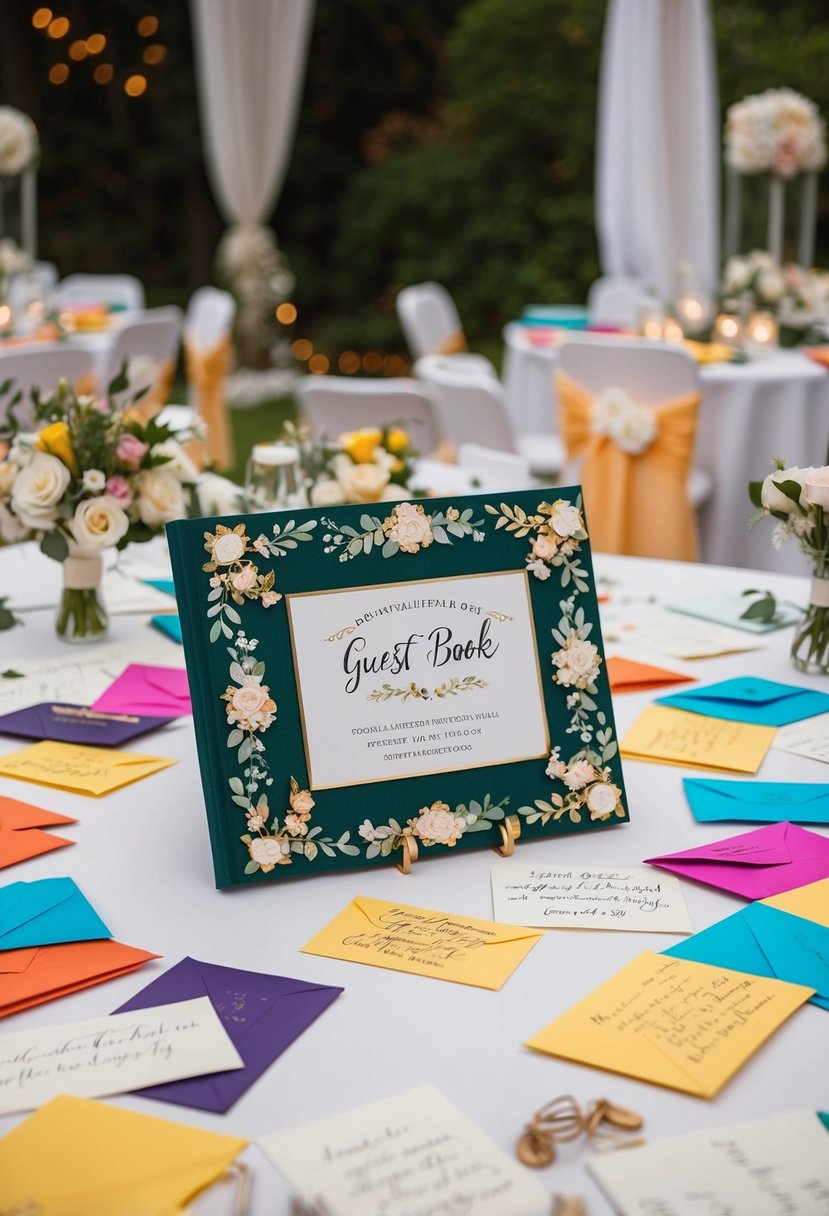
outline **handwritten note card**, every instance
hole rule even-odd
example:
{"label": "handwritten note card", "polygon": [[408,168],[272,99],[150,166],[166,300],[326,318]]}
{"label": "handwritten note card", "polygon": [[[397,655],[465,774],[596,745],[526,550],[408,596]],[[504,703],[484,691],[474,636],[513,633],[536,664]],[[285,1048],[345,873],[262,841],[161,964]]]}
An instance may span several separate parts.
{"label": "handwritten note card", "polygon": [[713,1097],[761,1044],[798,1008],[813,995],[813,989],[717,967],[645,952],[528,1042],[528,1046],[547,1053],[705,1097]]}
{"label": "handwritten note card", "polygon": [[764,643],[727,626],[687,618],[665,611],[634,622],[612,623],[604,629],[605,641],[624,643],[680,659],[697,659],[735,652],[755,650]]}
{"label": "handwritten note card", "polygon": [[667,882],[647,867],[543,867],[502,863],[491,870],[494,915],[496,920],[506,923],[548,928],[579,928],[686,934],[692,931],[679,880],[669,876]]}
{"label": "handwritten note card", "polygon": [[477,1216],[549,1216],[551,1196],[529,1173],[515,1164],[469,1119],[432,1085],[425,1085],[399,1095],[347,1113],[261,1139],[258,1144],[301,1197],[345,1216],[445,1216],[449,1213],[473,1213]]}
{"label": "handwritten note card", "polygon": [[814,1112],[798,1111],[751,1122],[697,1132],[607,1154],[595,1154],[588,1160],[588,1167],[621,1216],[709,1216],[713,1213],[727,1213],[731,1216],[818,1216],[829,1212],[829,1135]]}
{"label": "handwritten note card", "polygon": [[789,725],[780,729],[777,734],[774,745],[776,749],[824,762],[829,764],[829,713],[825,713],[810,719]]}
{"label": "handwritten note card", "polygon": [[132,1013],[118,1014],[76,1023],[36,1028],[0,1037],[0,1115],[36,1108],[60,1093],[83,1097],[101,1097],[182,1078],[241,1068],[243,1063],[207,996]]}
{"label": "handwritten note card", "polygon": [[55,787],[90,796],[100,796],[169,767],[176,760],[124,751],[44,740],[18,751],[10,753],[0,759],[0,774]]}
{"label": "handwritten note card", "polygon": [[302,948],[304,952],[492,989],[499,989],[541,936],[539,932],[358,896],[316,936]]}
{"label": "handwritten note card", "polygon": [[771,727],[733,722],[662,706],[651,706],[642,713],[620,744],[623,756],[632,760],[642,760],[719,770],[756,773],[774,739],[775,729]]}

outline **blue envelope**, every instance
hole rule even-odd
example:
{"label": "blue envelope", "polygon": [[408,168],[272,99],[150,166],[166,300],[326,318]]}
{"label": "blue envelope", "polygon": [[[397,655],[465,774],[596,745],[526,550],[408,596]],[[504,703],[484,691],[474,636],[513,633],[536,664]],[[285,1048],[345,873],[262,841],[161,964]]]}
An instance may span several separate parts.
{"label": "blue envelope", "polygon": [[145,579],[144,582],[148,585],[175,598],[175,585],[173,579]]}
{"label": "blue envelope", "polygon": [[770,681],[758,677],[744,676],[658,698],[657,703],[708,716],[728,720],[777,727],[818,715],[829,711],[829,694]]}
{"label": "blue envelope", "polygon": [[700,822],[716,822],[723,821],[769,823],[784,822],[829,824],[829,784],[772,782],[686,778],[682,782],[694,817]]}
{"label": "blue envelope", "polygon": [[665,955],[803,985],[816,990],[810,1002],[829,1010],[829,928],[756,901],[747,907],[702,931],[663,951]]}
{"label": "blue envelope", "polygon": [[152,617],[151,622],[154,627],[178,643],[182,644],[182,636],[180,619],[178,615],[174,614],[166,614]]}
{"label": "blue envelope", "polygon": [[15,882],[0,889],[0,951],[83,941],[111,938],[112,934],[71,878],[65,877],[28,882]]}

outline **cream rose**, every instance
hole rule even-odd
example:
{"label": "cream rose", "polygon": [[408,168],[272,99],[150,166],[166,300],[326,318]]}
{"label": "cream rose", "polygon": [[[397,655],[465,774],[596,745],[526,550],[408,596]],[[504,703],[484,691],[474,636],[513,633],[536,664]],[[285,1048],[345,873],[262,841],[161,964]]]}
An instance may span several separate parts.
{"label": "cream rose", "polygon": [[7,460],[0,462],[0,496],[6,496],[11,492],[18,470],[14,464]]}
{"label": "cream rose", "polygon": [[175,519],[186,516],[186,504],[184,492],[181,484],[177,477],[162,466],[148,469],[140,473],[136,480],[138,493],[137,508],[141,521],[149,527],[159,527]]}
{"label": "cream rose", "polygon": [[257,683],[251,683],[235,690],[231,699],[232,708],[241,719],[247,719],[262,709],[269,698],[267,689]]}
{"label": "cream rose", "polygon": [[392,518],[394,522],[388,534],[389,539],[397,542],[402,552],[415,553],[422,547],[428,547],[434,539],[431,524],[431,517],[426,515],[423,508],[407,502],[401,502],[394,510]]}
{"label": "cream rose", "polygon": [[34,452],[30,462],[17,474],[12,488],[11,505],[13,511],[23,525],[31,529],[47,531],[56,527],[57,507],[71,481],[69,470],[61,461],[46,452]]}
{"label": "cream rose", "polygon": [[271,837],[255,837],[248,846],[251,859],[259,864],[264,870],[271,869],[280,862],[283,854],[289,850],[289,843],[280,841]]}
{"label": "cream rose", "polygon": [[77,506],[70,527],[77,545],[84,550],[96,551],[115,546],[123,537],[129,528],[129,519],[120,504],[107,494],[80,501]]}
{"label": "cream rose", "polygon": [[572,791],[576,791],[583,788],[595,779],[596,774],[592,764],[585,760],[582,760],[575,763],[562,777],[564,784]]}
{"label": "cream rose", "polygon": [[564,648],[552,654],[552,660],[557,669],[557,682],[565,687],[574,686],[584,689],[598,674],[599,663],[597,646],[571,635]]}
{"label": "cream rose", "polygon": [[238,573],[231,578],[231,583],[234,589],[240,592],[248,591],[256,586],[258,577],[257,568],[251,563],[246,563]]}
{"label": "cream rose", "polygon": [[354,464],[344,453],[333,458],[332,468],[347,500],[357,503],[365,503],[378,501],[380,494],[390,480],[389,470],[371,463]]}
{"label": "cream rose", "polygon": [[195,465],[179,443],[174,439],[170,438],[151,448],[151,455],[155,457],[166,457],[166,463],[162,466],[164,470],[174,474],[183,482],[194,483],[198,480],[199,474]]}
{"label": "cream rose", "polygon": [[645,451],[655,439],[658,429],[656,419],[652,411],[646,407],[633,404],[623,418],[619,419],[612,433],[612,437],[620,449],[629,454],[638,455]]}
{"label": "cream rose", "polygon": [[465,828],[465,823],[456,819],[445,803],[436,803],[430,808],[423,808],[414,824],[414,832],[426,843],[444,844],[451,847],[460,838]]}
{"label": "cream rose", "polygon": [[816,470],[811,467],[803,469],[793,466],[786,469],[776,471],[765,478],[761,490],[761,504],[767,510],[790,515],[798,513],[798,505],[780,490],[777,484],[786,481],[796,482],[801,487],[800,506],[806,506],[807,502],[804,498],[803,490],[805,483]]}
{"label": "cream rose", "polygon": [[245,544],[239,534],[231,531],[217,537],[212,546],[212,557],[220,565],[230,565],[239,559],[245,552]]}
{"label": "cream rose", "polygon": [[345,500],[345,492],[339,481],[333,478],[320,478],[313,486],[310,491],[310,505],[318,507],[329,507],[343,504]]}
{"label": "cream rose", "polygon": [[591,819],[600,818],[613,812],[616,808],[618,801],[618,791],[616,787],[604,782],[600,782],[593,785],[588,791],[586,803],[591,813]]}
{"label": "cream rose", "polygon": [[0,500],[0,539],[9,545],[27,538],[29,531],[8,509],[4,503]]}
{"label": "cream rose", "polygon": [[290,794],[289,799],[292,810],[299,815],[308,815],[316,803],[309,790],[299,790]]}
{"label": "cream rose", "polygon": [[532,552],[535,558],[546,561],[554,557],[557,551],[557,542],[553,537],[546,533],[541,533],[532,541]]}
{"label": "cream rose", "polygon": [[576,536],[585,529],[580,509],[564,500],[557,500],[552,506],[550,517],[550,524],[557,535],[563,537],[571,537]]}
{"label": "cream rose", "polygon": [[407,498],[411,491],[406,487],[394,482],[391,482],[384,487],[378,497],[378,501],[385,502],[400,502]]}
{"label": "cream rose", "polygon": [[806,478],[804,484],[803,496],[809,505],[822,507],[825,512],[829,512],[829,467],[813,469]]}

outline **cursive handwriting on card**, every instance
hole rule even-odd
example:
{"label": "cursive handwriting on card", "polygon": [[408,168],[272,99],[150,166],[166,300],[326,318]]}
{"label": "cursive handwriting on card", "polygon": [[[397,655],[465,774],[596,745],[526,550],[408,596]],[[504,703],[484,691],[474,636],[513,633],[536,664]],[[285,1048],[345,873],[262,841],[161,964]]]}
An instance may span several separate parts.
{"label": "cursive handwriting on card", "polygon": [[343,945],[368,950],[385,957],[398,959],[437,968],[450,959],[460,961],[467,957],[469,951],[478,950],[488,942],[496,940],[498,935],[496,930],[409,908],[393,907],[378,916],[379,929],[344,936]]}
{"label": "cursive handwriting on card", "polygon": [[610,868],[585,867],[557,868],[509,865],[492,868],[494,915],[498,921],[552,928],[582,928],[681,933],[688,933],[691,929],[679,881],[671,877],[667,883],[646,867]]}

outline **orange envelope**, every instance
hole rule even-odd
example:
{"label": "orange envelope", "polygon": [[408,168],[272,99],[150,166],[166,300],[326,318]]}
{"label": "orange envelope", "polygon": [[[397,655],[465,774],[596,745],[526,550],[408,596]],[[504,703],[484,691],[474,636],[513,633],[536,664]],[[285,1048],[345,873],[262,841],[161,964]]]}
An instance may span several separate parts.
{"label": "orange envelope", "polygon": [[111,940],[95,940],[0,952],[0,1018],[131,972],[161,956]]}
{"label": "orange envelope", "polygon": [[655,690],[675,684],[696,681],[694,677],[620,657],[615,656],[606,659],[606,668],[612,692],[645,691]]}
{"label": "orange envelope", "polygon": [[76,823],[76,819],[49,811],[13,798],[0,797],[0,869],[56,849],[74,844],[71,840],[38,830],[46,827]]}

